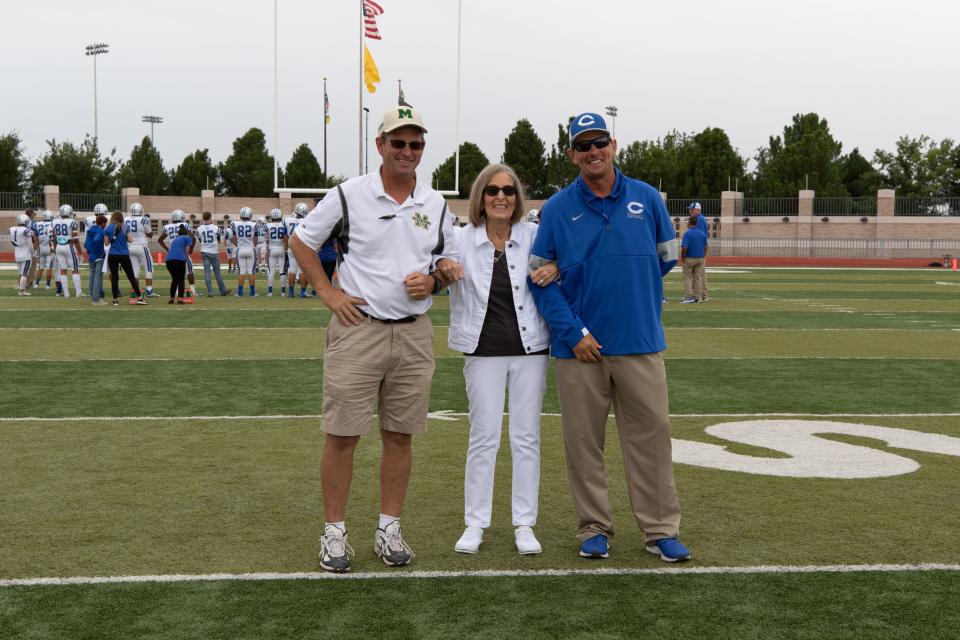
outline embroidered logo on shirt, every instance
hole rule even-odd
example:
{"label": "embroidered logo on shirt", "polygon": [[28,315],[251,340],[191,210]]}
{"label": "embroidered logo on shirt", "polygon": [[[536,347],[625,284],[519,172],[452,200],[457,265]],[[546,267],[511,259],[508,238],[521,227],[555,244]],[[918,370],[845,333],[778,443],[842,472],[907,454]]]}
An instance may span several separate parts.
{"label": "embroidered logo on shirt", "polygon": [[628,217],[633,218],[640,219],[644,219],[644,214],[645,208],[643,203],[633,201],[626,204],[626,209]]}
{"label": "embroidered logo on shirt", "polygon": [[581,213],[577,215],[572,217],[572,221],[576,221],[581,218],[584,214],[585,213]]}
{"label": "embroidered logo on shirt", "polygon": [[431,224],[430,218],[424,214],[420,212],[415,212],[412,218],[413,224],[416,227],[418,227],[429,231]]}

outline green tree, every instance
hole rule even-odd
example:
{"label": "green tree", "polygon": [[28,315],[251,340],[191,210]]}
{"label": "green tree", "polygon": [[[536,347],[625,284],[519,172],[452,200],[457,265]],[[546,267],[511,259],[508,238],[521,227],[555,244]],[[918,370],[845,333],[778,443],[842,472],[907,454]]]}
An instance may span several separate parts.
{"label": "green tree", "polygon": [[262,130],[252,127],[242,136],[234,141],[232,154],[218,167],[224,194],[230,196],[259,197],[273,197],[273,183],[274,159],[267,153],[265,136]]}
{"label": "green tree", "polygon": [[19,135],[15,131],[0,136],[0,192],[20,192],[27,184],[27,174],[29,166],[23,152]]}
{"label": "green tree", "polygon": [[923,135],[918,138],[902,137],[896,142],[896,153],[879,150],[875,152],[874,161],[880,168],[883,186],[895,189],[898,196],[946,196],[956,194],[960,177],[960,151],[951,138],[937,142],[927,136]]}
{"label": "green tree", "polygon": [[170,182],[170,176],[164,168],[161,156],[154,146],[150,137],[146,135],[139,145],[134,146],[129,159],[121,165],[117,177],[118,187],[138,187],[142,195],[163,195],[167,192]]}
{"label": "green tree", "polygon": [[110,193],[116,191],[116,177],[117,163],[114,159],[115,149],[107,156],[102,156],[95,142],[90,136],[86,136],[83,142],[78,146],[70,142],[59,143],[55,140],[47,140],[49,150],[37,159],[31,170],[30,182],[32,190],[40,190],[45,185],[58,185],[61,193]]}
{"label": "green tree", "polygon": [[687,139],[685,144],[680,147],[678,185],[669,187],[668,192],[677,196],[699,199],[719,197],[721,192],[733,187],[734,181],[742,183],[745,173],[745,159],[733,148],[727,135],[723,129],[709,127]]}
{"label": "green tree", "polygon": [[860,154],[858,148],[854,148],[850,153],[842,157],[840,161],[841,169],[841,179],[848,193],[853,197],[874,196],[881,182],[881,175],[869,161]]}
{"label": "green tree", "polygon": [[[460,146],[459,185],[459,197],[464,199],[469,197],[470,188],[477,175],[489,164],[489,160],[476,144],[469,142],[463,142]],[[435,187],[441,190],[451,190],[454,186],[455,154],[451,154],[448,158],[436,168],[432,175],[432,180]]]}
{"label": "green tree", "polygon": [[173,171],[170,186],[170,191],[173,195],[182,196],[198,196],[202,190],[211,189],[217,192],[219,187],[217,170],[210,159],[208,149],[200,149],[185,157],[179,166]]}
{"label": "green tree", "polygon": [[546,171],[545,156],[545,144],[536,133],[528,119],[520,119],[504,142],[504,150],[501,161],[514,169],[523,184],[527,196],[532,199],[539,199],[545,196]]}
{"label": "green tree", "polygon": [[286,179],[286,184],[294,188],[300,187],[307,188],[323,188],[325,184],[323,171],[315,155],[305,142],[295,150],[286,166],[284,174]]}
{"label": "green tree", "polygon": [[575,180],[579,172],[577,167],[568,158],[566,152],[569,147],[569,122],[573,117],[569,117],[567,125],[558,124],[558,139],[556,144],[552,145],[550,152],[546,157],[545,166],[545,176],[543,197],[547,198],[562,189]]}
{"label": "green tree", "polygon": [[691,143],[688,134],[673,130],[657,140],[635,141],[618,151],[617,162],[620,169],[625,175],[645,181],[663,191],[675,193],[684,186],[684,177],[680,162],[683,149]]}
{"label": "green tree", "polygon": [[841,179],[840,159],[842,144],[833,138],[827,121],[814,113],[794,115],[791,123],[784,127],[783,136],[770,136],[768,147],[758,150],[756,171],[753,195],[765,197],[795,197],[798,191],[808,188],[816,191],[818,196],[844,196],[848,194]]}

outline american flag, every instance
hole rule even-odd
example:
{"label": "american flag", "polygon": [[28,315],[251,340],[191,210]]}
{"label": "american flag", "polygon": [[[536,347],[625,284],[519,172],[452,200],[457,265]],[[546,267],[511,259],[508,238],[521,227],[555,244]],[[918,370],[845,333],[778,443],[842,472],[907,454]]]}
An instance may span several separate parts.
{"label": "american flag", "polygon": [[384,13],[383,8],[372,0],[364,0],[364,36],[371,39],[382,40],[376,22],[376,17]]}
{"label": "american flag", "polygon": [[325,121],[328,125],[330,122],[330,103],[325,89],[324,91],[324,113]]}

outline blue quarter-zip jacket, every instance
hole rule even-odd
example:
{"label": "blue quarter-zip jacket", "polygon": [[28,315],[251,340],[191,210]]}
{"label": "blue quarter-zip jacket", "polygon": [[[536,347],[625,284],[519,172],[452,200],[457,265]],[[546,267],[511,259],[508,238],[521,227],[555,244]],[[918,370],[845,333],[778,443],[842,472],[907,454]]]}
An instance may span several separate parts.
{"label": "blue quarter-zip jacket", "polygon": [[539,310],[551,328],[553,357],[574,358],[572,350],[588,330],[602,347],[603,355],[628,355],[663,351],[666,346],[661,320],[662,279],[676,264],[678,255],[675,231],[660,194],[649,184],[625,176],[617,169],[613,191],[605,198],[595,197],[581,177],[548,200],[541,211],[539,230],[531,251],[531,268],[545,261],[556,261],[560,272],[560,280],[544,288],[534,284],[530,287]]}

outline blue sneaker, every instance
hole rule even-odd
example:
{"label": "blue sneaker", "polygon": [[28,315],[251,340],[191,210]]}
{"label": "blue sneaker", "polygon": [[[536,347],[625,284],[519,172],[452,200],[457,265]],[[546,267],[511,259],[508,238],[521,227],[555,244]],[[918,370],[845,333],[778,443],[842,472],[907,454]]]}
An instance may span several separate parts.
{"label": "blue sneaker", "polygon": [[582,557],[593,558],[597,559],[602,558],[607,558],[609,555],[608,537],[602,534],[597,534],[581,543],[579,554]]}
{"label": "blue sneaker", "polygon": [[645,547],[647,551],[655,555],[659,555],[662,560],[666,562],[672,562],[685,561],[690,559],[690,554],[689,549],[676,538],[663,538],[655,541]]}

